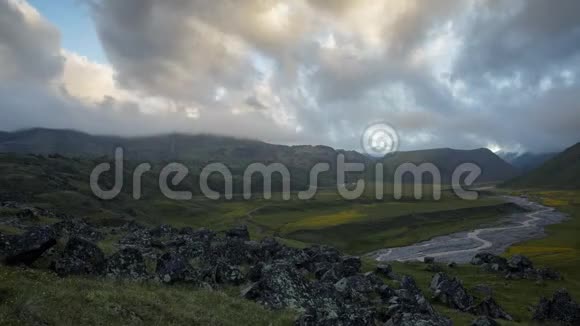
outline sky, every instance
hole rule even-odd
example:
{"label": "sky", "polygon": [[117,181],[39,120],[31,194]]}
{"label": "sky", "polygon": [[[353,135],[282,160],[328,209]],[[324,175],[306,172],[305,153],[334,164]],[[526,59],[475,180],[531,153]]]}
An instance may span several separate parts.
{"label": "sky", "polygon": [[36,127],[75,129],[95,134],[146,135],[165,133],[211,133],[284,144],[319,144],[348,149],[360,149],[364,129],[376,122],[386,122],[397,131],[401,150],[447,147],[463,149],[486,147],[496,151],[540,152],[560,150],[580,141],[580,33],[580,1],[506,0],[330,0],[210,0],[123,0],[0,0],[0,130],[8,131]]}

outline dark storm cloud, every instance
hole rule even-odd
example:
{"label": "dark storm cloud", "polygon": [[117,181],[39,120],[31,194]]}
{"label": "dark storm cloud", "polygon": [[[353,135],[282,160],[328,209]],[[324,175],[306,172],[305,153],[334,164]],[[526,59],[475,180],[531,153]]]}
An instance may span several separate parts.
{"label": "dark storm cloud", "polygon": [[213,99],[216,88],[223,86],[232,86],[241,87],[254,75],[246,53],[234,39],[218,30],[195,19],[190,1],[143,1],[139,0],[117,1],[111,0],[95,2],[92,7],[100,38],[108,56],[118,73],[118,79],[123,86],[152,94],[185,101],[194,100],[207,103]]}
{"label": "dark storm cloud", "polygon": [[571,66],[577,68],[580,51],[580,20],[578,16],[580,9],[580,2],[575,0],[548,1],[536,0],[521,1],[503,0],[495,0],[481,3],[475,8],[478,13],[467,26],[464,48],[457,64],[455,75],[470,78],[477,78],[486,73],[497,76],[512,76],[516,73],[522,74],[524,78],[529,78],[528,82],[533,82],[555,69],[564,69]]}

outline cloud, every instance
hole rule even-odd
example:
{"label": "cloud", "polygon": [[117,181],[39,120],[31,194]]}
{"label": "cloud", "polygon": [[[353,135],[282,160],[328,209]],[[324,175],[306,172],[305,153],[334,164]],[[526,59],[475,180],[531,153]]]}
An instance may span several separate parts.
{"label": "cloud", "polygon": [[560,149],[580,140],[580,130],[576,97],[580,86],[580,24],[574,14],[579,11],[577,1],[563,0],[556,5],[542,1],[492,0],[386,1],[260,0],[239,1],[223,0],[208,1],[196,0],[86,0],[109,63],[97,64],[70,49],[60,47],[60,32],[24,1],[11,0],[0,3],[0,129],[40,126],[75,128],[95,133],[146,134],[177,131],[194,133],[207,132],[260,139],[272,142],[294,144],[306,143],[358,149],[364,128],[375,121],[386,121],[400,131],[402,149],[441,147],[472,148],[476,147],[521,148],[537,151]]}
{"label": "cloud", "polygon": [[458,62],[455,73],[459,76],[465,76],[472,79],[486,74],[497,77],[510,77],[516,74],[520,74],[530,82],[535,82],[554,69],[562,69],[568,66],[578,66],[580,51],[580,21],[576,13],[580,11],[580,2],[573,0],[564,0],[553,3],[535,0],[525,1],[497,0],[493,1],[481,2],[474,8],[474,17],[465,27],[464,49]]}
{"label": "cloud", "polygon": [[24,1],[12,0],[0,1],[0,80],[8,80],[26,82],[46,82],[59,73],[62,68],[62,59],[59,44],[60,38],[58,30],[43,19],[38,12]]}

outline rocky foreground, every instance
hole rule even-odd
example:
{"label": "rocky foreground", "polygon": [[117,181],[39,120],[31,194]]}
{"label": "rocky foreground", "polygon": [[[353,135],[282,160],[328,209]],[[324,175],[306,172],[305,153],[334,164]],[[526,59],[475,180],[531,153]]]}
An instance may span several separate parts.
{"label": "rocky foreground", "polygon": [[[44,266],[62,277],[78,275],[171,284],[181,283],[217,289],[239,286],[243,298],[255,301],[271,309],[293,309],[298,312],[297,325],[452,325],[451,320],[437,312],[411,276],[395,274],[388,264],[379,265],[374,272],[361,273],[362,261],[357,257],[343,255],[335,249],[327,246],[314,246],[304,249],[292,248],[281,244],[271,237],[253,242],[245,226],[239,226],[225,232],[218,233],[207,229],[176,228],[166,225],[151,228],[132,222],[116,227],[95,227],[83,220],[15,203],[1,203],[0,207],[11,208],[15,214],[1,217],[0,224],[23,230],[22,234],[0,234],[0,255],[4,264],[40,268]],[[497,320],[512,320],[510,314],[497,304],[490,293],[480,298],[473,295],[465,288],[460,280],[438,271],[438,265],[431,259],[425,259],[428,268],[434,272],[430,285],[431,299],[453,309],[475,315],[473,325],[498,325]],[[477,254],[471,262],[489,272],[502,273],[507,279],[524,278],[539,280],[559,279],[560,275],[554,271],[535,268],[530,260],[523,256],[517,256],[507,259],[489,254]],[[552,299],[542,298],[533,312],[533,320],[556,322],[567,325],[580,325],[580,308],[565,290],[559,290]],[[111,235],[118,236],[117,251],[108,257],[96,243]],[[48,217],[58,222],[40,226],[41,217]]]}

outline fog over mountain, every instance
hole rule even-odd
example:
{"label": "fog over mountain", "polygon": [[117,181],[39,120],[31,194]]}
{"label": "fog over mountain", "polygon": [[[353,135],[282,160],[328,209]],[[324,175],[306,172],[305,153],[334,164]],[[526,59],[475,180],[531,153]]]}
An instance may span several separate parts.
{"label": "fog over mountain", "polygon": [[95,29],[105,60],[96,61],[92,52],[64,45],[73,29],[62,28],[64,22],[50,20],[42,10],[37,10],[38,1],[5,0],[0,3],[0,130],[9,131],[30,127],[67,128],[99,134],[126,135],[148,135],[173,132],[209,133],[250,138],[281,144],[321,144],[338,148],[359,149],[361,132],[374,121],[386,121],[398,131],[402,150],[448,147],[467,149],[486,147],[494,150],[544,152],[559,150],[580,140],[580,109],[575,96],[580,92],[580,48],[580,1],[561,0],[556,7],[547,1],[477,0],[407,1],[332,1],[310,0],[286,1],[201,1],[81,0],[73,6]]}

